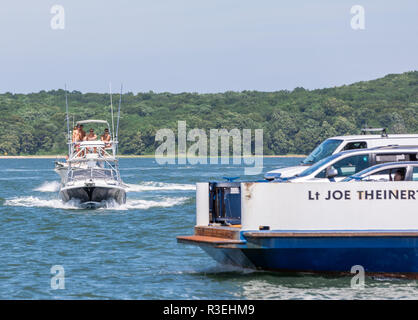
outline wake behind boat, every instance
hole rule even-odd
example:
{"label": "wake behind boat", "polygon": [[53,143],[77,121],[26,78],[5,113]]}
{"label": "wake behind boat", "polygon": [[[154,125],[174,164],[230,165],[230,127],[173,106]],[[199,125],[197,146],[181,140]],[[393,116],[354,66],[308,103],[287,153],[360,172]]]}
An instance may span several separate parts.
{"label": "wake behind boat", "polygon": [[[126,186],[122,181],[120,175],[117,156],[117,152],[118,140],[117,142],[120,112],[120,102],[119,107],[117,123],[116,135],[114,135],[109,124],[106,120],[98,120],[92,119],[77,122],[71,136],[68,123],[68,104],[66,100],[69,155],[65,163],[56,163],[55,167],[55,171],[59,173],[61,177],[61,185],[59,193],[61,199],[65,202],[72,200],[78,201],[83,208],[96,208],[106,206],[110,203],[114,202],[120,205],[126,203]],[[103,134],[99,140],[92,127],[104,127]],[[83,129],[84,124],[90,127],[88,136]],[[113,127],[113,108],[111,102],[112,118],[112,129]]]}

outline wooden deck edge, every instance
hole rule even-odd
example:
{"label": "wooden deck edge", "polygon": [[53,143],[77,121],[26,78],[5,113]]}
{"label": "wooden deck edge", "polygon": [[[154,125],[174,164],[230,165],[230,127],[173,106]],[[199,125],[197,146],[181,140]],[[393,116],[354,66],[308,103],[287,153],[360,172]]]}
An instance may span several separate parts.
{"label": "wooden deck edge", "polygon": [[245,241],[239,240],[234,240],[225,238],[213,237],[196,235],[193,235],[189,236],[177,236],[177,240],[178,242],[189,243],[197,244],[199,243],[203,243],[215,245],[236,244],[241,244],[245,243]]}
{"label": "wooden deck edge", "polygon": [[255,238],[273,238],[292,237],[307,237],[311,238],[316,237],[418,237],[418,232],[244,232],[244,237]]}
{"label": "wooden deck edge", "polygon": [[234,227],[212,226],[195,226],[194,231],[195,229],[195,235],[198,236],[212,237],[226,239],[235,240],[239,240],[240,238],[240,228]]}

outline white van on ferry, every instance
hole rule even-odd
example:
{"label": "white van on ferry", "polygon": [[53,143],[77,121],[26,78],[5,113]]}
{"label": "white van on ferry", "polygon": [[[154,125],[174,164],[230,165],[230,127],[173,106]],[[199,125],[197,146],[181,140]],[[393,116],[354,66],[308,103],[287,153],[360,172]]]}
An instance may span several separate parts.
{"label": "white van on ferry", "polygon": [[279,182],[328,182],[341,181],[345,178],[356,174],[372,166],[389,162],[401,162],[405,161],[418,163],[418,146],[408,147],[392,146],[394,147],[387,146],[385,147],[379,147],[368,149],[363,149],[344,151],[327,157],[317,162],[313,165],[307,168],[302,172],[290,178],[283,178],[279,177],[275,179]]}
{"label": "white van on ferry", "polygon": [[[344,151],[358,149],[367,149],[386,146],[418,146],[418,134],[392,134],[388,135],[385,128],[377,128],[373,129],[362,129],[363,134],[359,135],[345,136],[338,136],[329,138],[324,141],[318,146],[302,161],[300,165],[296,166],[281,168],[270,171],[265,174],[264,178],[268,180],[272,180],[276,178],[288,178],[300,174],[310,166],[331,155]],[[365,134],[369,132],[380,132],[380,134]]]}

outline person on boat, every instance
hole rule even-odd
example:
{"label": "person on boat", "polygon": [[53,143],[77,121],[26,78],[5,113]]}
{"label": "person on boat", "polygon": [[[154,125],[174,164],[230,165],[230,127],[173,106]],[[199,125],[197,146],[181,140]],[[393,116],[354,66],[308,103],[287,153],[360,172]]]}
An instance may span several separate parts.
{"label": "person on boat", "polygon": [[111,147],[111,142],[110,144],[111,138],[111,137],[109,133],[109,129],[107,127],[104,131],[103,136],[102,134],[100,140],[104,142],[105,144],[105,148],[107,148]]}
{"label": "person on boat", "polygon": [[[89,133],[89,134],[84,137],[84,141],[95,141],[97,140],[97,136],[94,132],[93,128],[90,128]],[[94,153],[96,153],[96,147],[94,147],[93,150]],[[91,148],[89,148],[88,149],[91,153]]]}
{"label": "person on boat", "polygon": [[86,133],[83,129],[83,124],[80,124],[79,127],[80,137],[81,141],[84,141],[86,136]]}
{"label": "person on boat", "polygon": [[72,141],[73,143],[78,141],[79,134],[78,129],[78,127],[76,126],[74,126],[72,134]]}
{"label": "person on boat", "polygon": [[85,136],[83,140],[86,141],[96,141],[97,139],[97,135],[94,133],[94,129],[90,128],[89,133],[89,134]]}
{"label": "person on boat", "polygon": [[405,177],[405,172],[403,170],[399,169],[398,169],[395,174],[394,179],[394,181],[404,181]]}
{"label": "person on boat", "polygon": [[72,141],[74,144],[75,149],[77,153],[80,151],[80,146],[79,141],[80,143],[83,139],[81,137],[81,131],[80,126],[75,126],[73,130],[72,139]]}

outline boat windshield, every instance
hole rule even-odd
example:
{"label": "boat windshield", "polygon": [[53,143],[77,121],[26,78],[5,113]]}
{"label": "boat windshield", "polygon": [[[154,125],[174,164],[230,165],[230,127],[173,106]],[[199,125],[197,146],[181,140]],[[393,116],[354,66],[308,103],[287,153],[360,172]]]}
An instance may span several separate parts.
{"label": "boat windshield", "polygon": [[332,155],[325,158],[317,162],[313,165],[308,168],[301,173],[296,176],[298,177],[302,177],[307,176],[311,174],[321,167],[325,164],[332,161],[333,160],[340,155],[339,154],[339,153]]}
{"label": "boat windshield", "polygon": [[94,168],[96,169],[86,169],[76,170],[72,171],[72,176],[70,177],[74,180],[98,179],[115,179],[113,172],[111,169],[100,169]]}
{"label": "boat windshield", "polygon": [[333,154],[334,152],[337,148],[342,142],[342,140],[334,139],[327,139],[313,150],[302,162],[302,164],[309,165],[311,165]]}

